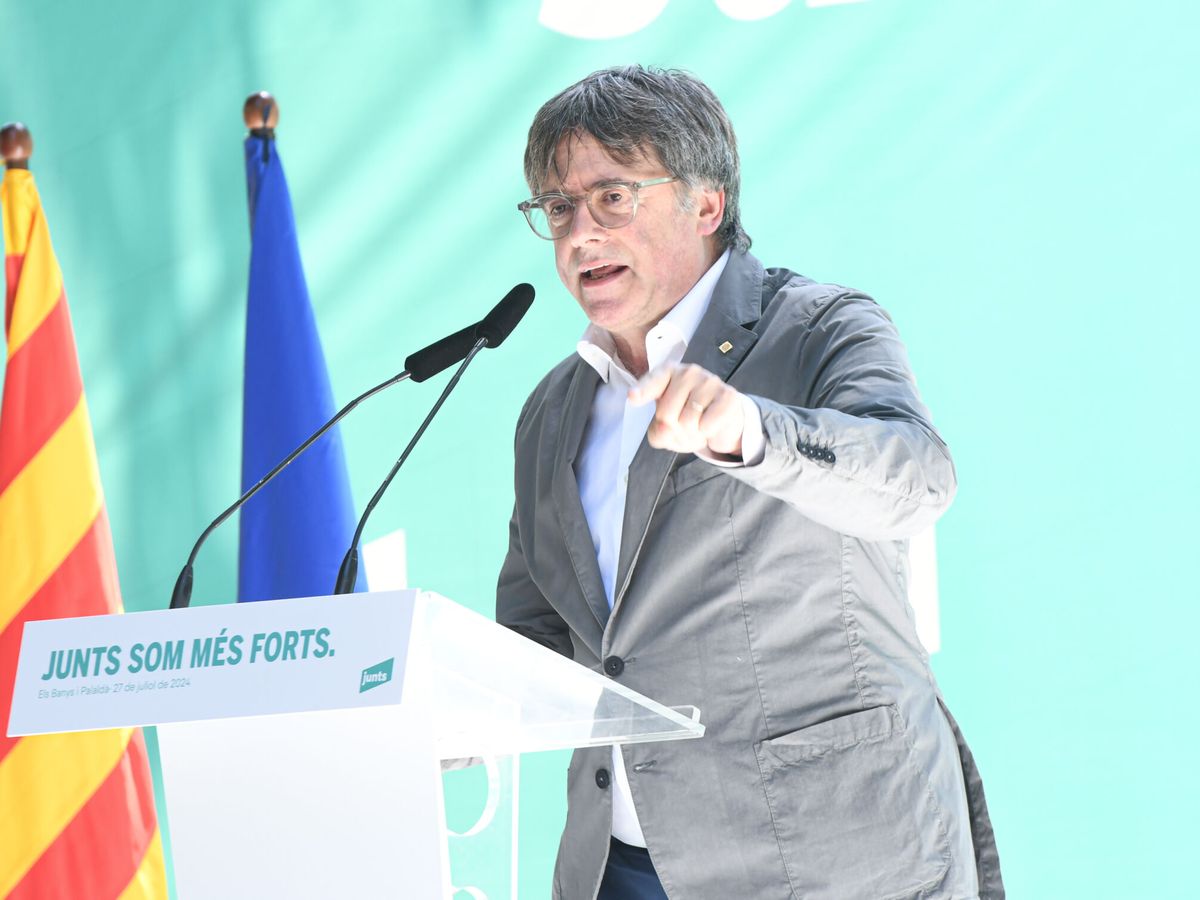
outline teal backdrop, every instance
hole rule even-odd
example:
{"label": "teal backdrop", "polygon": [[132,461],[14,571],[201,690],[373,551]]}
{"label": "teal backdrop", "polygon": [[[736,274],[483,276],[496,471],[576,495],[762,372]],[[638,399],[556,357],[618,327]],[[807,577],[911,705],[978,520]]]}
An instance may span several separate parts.
{"label": "teal backdrop", "polygon": [[[1007,882],[1013,898],[1191,898],[1197,790],[1190,654],[1197,631],[1196,335],[1200,132],[1200,7],[1193,3],[1056,0],[868,0],[850,4],[681,0],[605,4],[431,0],[395,2],[0,2],[0,119],[27,122],[37,143],[33,162],[70,298],[127,609],[162,608],[195,535],[237,493],[248,228],[242,161],[242,100],[254,89],[274,91],[282,110],[277,140],[288,172],[313,303],[339,402],[401,368],[406,353],[476,318],[518,281],[533,282],[539,300],[503,349],[480,357],[376,513],[366,537],[407,529],[409,582],[490,611],[511,502],[512,426],[526,394],[551,365],[571,352],[585,321],[555,276],[550,246],[531,235],[514,206],[528,194],[520,173],[525,129],[542,101],[593,69],[631,61],[689,68],[721,96],[741,137],[745,222],[761,260],[869,291],[894,315],[959,471],[959,497],[938,527],[942,646],[933,666],[984,772]],[[342,425],[355,496],[360,508],[394,460],[443,381],[380,396]],[[546,897],[564,802],[565,753],[528,757],[522,780],[521,896]],[[235,595],[236,527],[225,527],[204,548],[195,574],[198,603],[230,602]],[[629,32],[604,39],[569,36],[543,25],[595,6],[575,30]],[[467,784],[453,787],[451,820],[479,805]]]}

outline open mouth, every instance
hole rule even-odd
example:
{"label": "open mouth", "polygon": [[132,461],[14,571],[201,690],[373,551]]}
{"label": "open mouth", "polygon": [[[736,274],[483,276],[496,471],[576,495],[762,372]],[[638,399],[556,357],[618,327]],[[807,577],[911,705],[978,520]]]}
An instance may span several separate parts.
{"label": "open mouth", "polygon": [[619,265],[605,264],[584,271],[581,275],[582,283],[594,286],[609,282],[620,276],[620,274],[627,270],[627,266]]}

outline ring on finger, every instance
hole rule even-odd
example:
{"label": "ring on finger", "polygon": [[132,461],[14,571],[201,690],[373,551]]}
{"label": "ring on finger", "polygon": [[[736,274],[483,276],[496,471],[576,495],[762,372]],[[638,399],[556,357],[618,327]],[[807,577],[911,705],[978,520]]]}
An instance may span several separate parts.
{"label": "ring on finger", "polygon": [[689,401],[687,405],[699,413],[703,413],[707,407],[702,403],[694,399]]}

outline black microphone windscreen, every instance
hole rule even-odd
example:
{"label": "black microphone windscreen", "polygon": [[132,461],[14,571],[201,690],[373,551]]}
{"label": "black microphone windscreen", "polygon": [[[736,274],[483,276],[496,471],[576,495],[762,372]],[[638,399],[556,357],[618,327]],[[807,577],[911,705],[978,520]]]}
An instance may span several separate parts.
{"label": "black microphone windscreen", "polygon": [[418,383],[434,376],[464,359],[478,339],[476,333],[477,325],[470,325],[410,355],[405,362],[405,369],[409,372],[411,380]]}
{"label": "black microphone windscreen", "polygon": [[526,313],[534,300],[535,290],[529,283],[522,283],[515,286],[476,326],[476,336],[487,338],[487,346],[492,348],[497,347],[504,341]]}

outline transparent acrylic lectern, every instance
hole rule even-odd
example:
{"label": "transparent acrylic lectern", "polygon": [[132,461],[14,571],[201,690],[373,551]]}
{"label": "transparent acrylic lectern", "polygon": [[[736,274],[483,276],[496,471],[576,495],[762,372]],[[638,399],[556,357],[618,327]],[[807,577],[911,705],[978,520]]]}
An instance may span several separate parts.
{"label": "transparent acrylic lectern", "polygon": [[[27,623],[25,630],[8,733],[24,734],[157,724],[177,889],[180,898],[346,897],[509,899],[516,891],[518,754],[532,751],[701,737],[697,710],[667,708],[435,594],[410,590]],[[446,832],[441,760],[477,760],[489,774],[486,804],[478,822],[458,836]],[[118,671],[87,668],[46,695],[46,659],[100,645],[117,648]],[[305,635],[303,655],[288,634]],[[218,665],[214,648],[219,637],[226,653]]]}
{"label": "transparent acrylic lectern", "polygon": [[[421,689],[429,691],[436,757],[442,760],[481,758],[489,769],[489,799],[480,820],[464,834],[449,836],[450,870],[454,886],[471,886],[492,900],[516,896],[518,754],[536,751],[702,737],[703,731],[696,708],[670,709],[577,664],[433,593],[420,596],[414,622],[414,634],[425,634],[415,658],[431,677]],[[501,870],[496,861],[508,857]]]}

